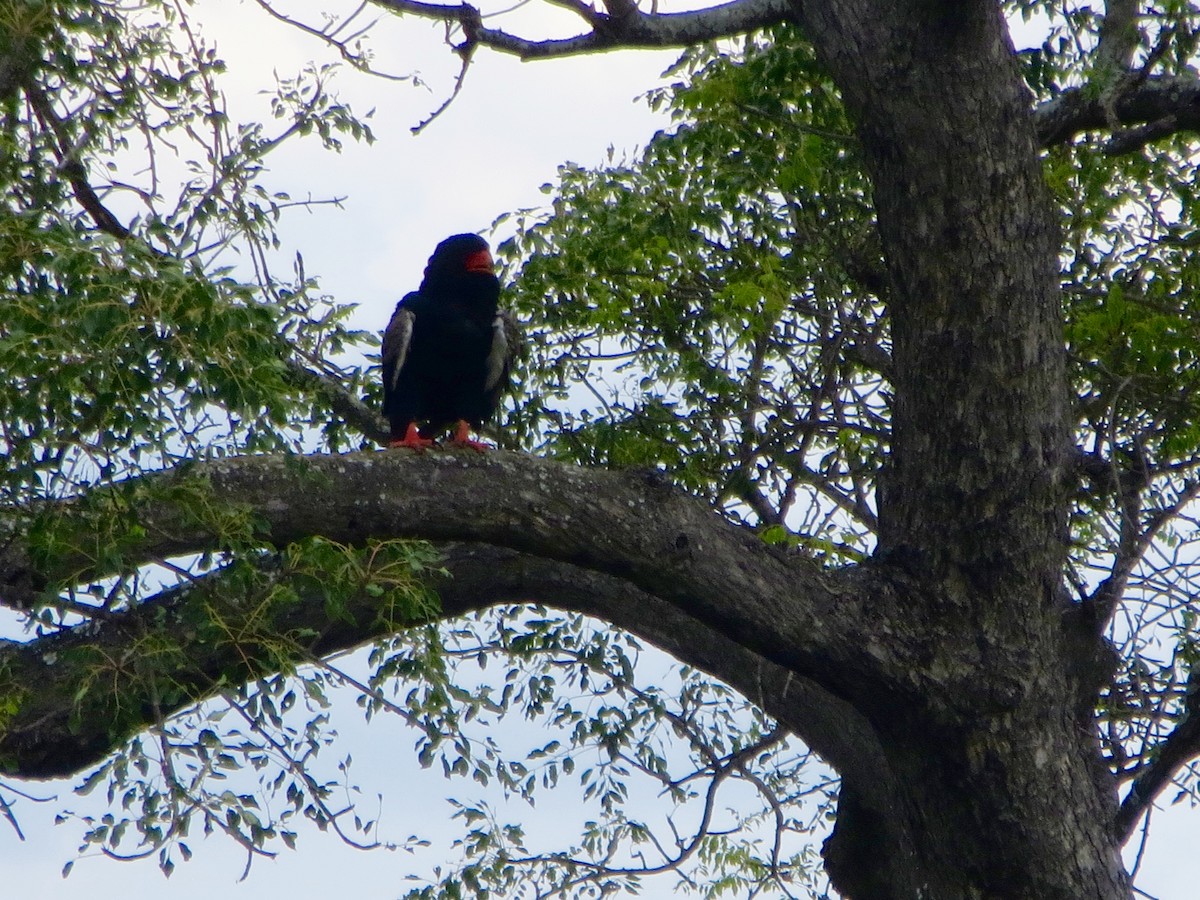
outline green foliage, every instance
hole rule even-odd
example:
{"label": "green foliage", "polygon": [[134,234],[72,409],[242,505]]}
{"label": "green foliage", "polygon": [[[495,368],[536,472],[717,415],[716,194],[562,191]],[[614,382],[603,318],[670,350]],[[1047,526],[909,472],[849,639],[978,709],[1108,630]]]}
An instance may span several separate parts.
{"label": "green foliage", "polygon": [[[547,208],[516,217],[516,236],[504,249],[518,266],[517,297],[539,333],[521,423],[547,452],[593,465],[657,467],[732,518],[759,526],[762,539],[832,564],[861,560],[873,545],[875,489],[888,441],[887,273],[876,247],[868,186],[839,99],[802,41],[785,30],[728,48],[689,50],[676,70],[691,77],[651,99],[668,107],[678,125],[654,138],[639,159],[591,169],[563,167]],[[1109,135],[1087,135],[1045,154],[1046,180],[1062,209],[1064,300],[1081,465],[1069,580],[1081,599],[1105,579],[1122,594],[1123,612],[1109,634],[1126,661],[1103,701],[1098,726],[1114,772],[1126,780],[1150,757],[1182,711],[1198,633],[1190,610],[1199,578],[1194,502],[1200,491],[1200,310],[1196,306],[1200,225],[1194,135],[1179,135],[1144,147],[1116,144]],[[1030,89],[1042,101],[1081,84],[1098,93],[1114,88],[1110,74],[1093,71],[1101,15],[1087,6],[1027,2],[1009,8],[1047,26],[1044,43],[1020,56]],[[1146,41],[1134,61],[1149,73],[1194,77],[1198,13],[1192,4],[1171,4],[1137,21]],[[1200,787],[1191,771],[1180,781],[1193,798]]]}
{"label": "green foliage", "polygon": [[[305,818],[323,829],[332,827],[350,841],[380,846],[368,838],[376,824],[334,804],[334,795],[348,789],[348,762],[339,763],[337,777],[318,778],[320,752],[334,743],[337,734],[329,726],[329,690],[342,680],[317,652],[321,635],[294,619],[297,606],[319,599],[333,622],[368,616],[365,633],[390,634],[435,615],[437,607],[421,577],[437,559],[426,546],[402,541],[371,542],[361,548],[343,547],[316,537],[254,561],[240,555],[211,575],[158,597],[159,612],[174,621],[149,633],[119,658],[85,642],[73,647],[89,671],[71,701],[77,711],[88,705],[102,708],[118,738],[131,734],[144,706],[163,711],[204,701],[182,715],[160,719],[150,735],[134,739],[87,778],[78,790],[84,795],[105,783],[110,813],[81,816],[86,829],[81,852],[93,846],[122,859],[154,855],[167,875],[178,856],[190,857],[187,839],[198,821],[205,834],[220,830],[254,855],[271,855],[276,844],[295,845],[294,822]],[[242,661],[237,669],[213,669],[208,661],[231,644]],[[181,687],[185,675],[206,674],[209,684],[195,696]],[[256,785],[247,774],[259,773]]]}
{"label": "green foliage", "polygon": [[[314,68],[280,84],[271,108],[282,129],[268,136],[262,124],[237,125],[229,120],[217,84],[225,65],[175,4],[21,2],[0,9],[11,42],[25,42],[26,86],[0,103],[0,177],[5,199],[0,208],[0,299],[7,313],[0,327],[0,367],[10,388],[0,395],[0,421],[5,422],[0,471],[0,505],[27,506],[41,497],[67,495],[178,459],[210,454],[298,448],[307,428],[326,427],[335,442],[345,429],[289,379],[288,361],[331,356],[361,338],[344,327],[348,309],[332,306],[298,268],[294,280],[282,281],[272,274],[267,252],[278,243],[273,230],[291,199],[259,183],[268,154],[287,139],[311,132],[335,150],[342,135],[370,140],[370,131],[328,91],[330,67]],[[237,252],[254,263],[250,272],[236,273],[224,263]],[[142,185],[123,180],[142,167]],[[184,160],[184,172],[175,180],[176,156]]]}
{"label": "green foliage", "polygon": [[[371,141],[370,129],[330,88],[336,66],[314,65],[276,83],[268,122],[236,122],[220,86],[226,66],[183,4],[118,0],[18,0],[0,5],[0,259],[0,374],[0,527],[24,534],[49,583],[39,608],[21,610],[32,633],[49,633],[128,609],[144,614],[145,631],[124,654],[81,639],[62,650],[85,674],[62,708],[104,716],[115,739],[129,738],[152,709],[161,720],[152,735],[137,738],[89,777],[85,790],[106,783],[111,812],[87,820],[86,844],[110,854],[156,854],[165,873],[190,853],[186,843],[192,821],[226,833],[254,853],[273,841],[294,842],[290,815],[328,824],[339,817],[326,803],[330,782],[314,779],[297,760],[328,742],[323,711],[291,731],[281,717],[301,699],[320,707],[321,673],[298,676],[322,637],[294,615],[300,603],[318,602],[333,622],[353,622],[367,634],[382,634],[430,616],[437,606],[421,579],[436,569],[429,547],[393,540],[346,548],[316,538],[282,548],[265,547],[253,515],[245,508],[216,506],[203,481],[185,477],[136,482],[130,476],[213,456],[345,447],[356,435],[311,381],[294,377],[298,364],[358,392],[366,373],[336,366],[339,355],[373,340],[346,327],[349,308],[322,297],[299,257],[286,277],[277,274],[278,227],[288,209],[311,204],[265,186],[268,160],[277,147],[310,135],[334,151],[346,139]],[[180,510],[175,526],[217,535],[219,554],[165,560],[148,569],[126,555],[147,533],[139,511],[156,505]],[[256,771],[286,758],[294,763],[270,783],[232,791],[219,784],[235,767]],[[28,697],[6,677],[0,684],[0,722],[12,717]],[[210,650],[233,645],[242,662],[230,670],[210,666]],[[216,694],[228,698],[169,721],[160,713]],[[275,792],[287,795],[287,813],[276,820],[263,803]],[[218,723],[233,708],[245,716],[242,736]],[[73,498],[69,507],[45,505],[54,498]]]}
{"label": "green foliage", "polygon": [[[1140,465],[1165,470],[1200,454],[1200,386],[1196,358],[1199,334],[1196,302],[1198,209],[1194,139],[1184,135],[1122,153],[1113,153],[1108,137],[1097,134],[1050,151],[1046,161],[1047,180],[1064,212],[1063,272],[1067,306],[1067,333],[1079,403],[1081,444],[1115,460],[1141,459]],[[1027,18],[1051,16],[1043,45],[1023,54],[1029,85],[1040,99],[1050,100],[1064,89],[1084,82],[1103,19],[1092,7],[1037,3],[1009,4]],[[1169,3],[1137,21],[1144,41],[1133,62],[1163,75],[1193,74],[1199,13],[1190,3]],[[1178,483],[1156,494],[1159,514],[1178,498]],[[1103,73],[1088,88],[1099,91],[1109,87],[1110,76]],[[1088,503],[1089,514],[1097,513],[1096,504]]]}
{"label": "green foliage", "polygon": [[591,170],[563,167],[549,208],[516,217],[516,237],[500,249],[520,262],[515,298],[538,332],[519,423],[555,456],[596,465],[658,467],[735,518],[778,524],[811,509],[804,530],[827,537],[831,562],[865,550],[874,518],[867,497],[887,444],[884,394],[888,339],[879,294],[883,281],[867,184],[844,108],[806,45],[784,30],[773,39],[752,37],[735,50],[696,49],[686,53],[674,71],[680,82],[650,96],[652,105],[667,107],[678,126],[652,140],[639,161]]}
{"label": "green foliage", "polygon": [[1145,452],[1158,461],[1186,459],[1200,450],[1196,426],[1200,405],[1197,376],[1197,289],[1195,163],[1181,153],[1164,156],[1159,148],[1112,159],[1090,141],[1074,145],[1056,165],[1067,169],[1059,190],[1072,224],[1067,270],[1070,311],[1068,339],[1077,369],[1082,413],[1089,430],[1112,443],[1114,452]]}
{"label": "green foliage", "polygon": [[[1113,769],[1124,782],[1156,751],[1186,701],[1198,623],[1190,612],[1198,576],[1194,500],[1197,495],[1196,467],[1200,460],[1200,309],[1197,305],[1200,235],[1195,136],[1183,134],[1145,146],[1119,147],[1109,136],[1089,134],[1046,154],[1047,181],[1064,213],[1063,275],[1067,341],[1076,391],[1079,445],[1104,463],[1081,489],[1073,527],[1075,567],[1070,575],[1080,596],[1105,579],[1123,588],[1122,609],[1109,635],[1122,653],[1121,670],[1102,699],[1098,728]],[[1056,17],[1042,47],[1023,55],[1029,83],[1040,99],[1048,99],[1091,76],[1086,89],[1100,94],[1115,87],[1112,73],[1089,71],[1102,20],[1096,10],[1081,4]],[[1195,77],[1199,13],[1192,3],[1167,3],[1136,19],[1143,40],[1132,61],[1148,75]],[[1180,776],[1181,793],[1195,797],[1200,789],[1194,771]],[[1057,4],[1019,4],[1029,14],[1055,15]]]}
{"label": "green foliage", "polygon": [[[714,897],[731,888],[790,892],[813,882],[817,861],[804,849],[829,803],[827,774],[791,745],[752,704],[693,669],[671,667],[642,684],[647,661],[637,640],[580,617],[564,617],[540,608],[498,609],[414,647],[408,635],[392,647],[376,649],[373,711],[395,706],[424,733],[418,745],[419,759],[448,776],[499,787],[486,799],[453,801],[454,816],[466,830],[458,845],[463,861],[407,895],[410,899],[515,894],[521,889],[573,897],[599,896],[615,890],[636,890],[649,876],[671,872],[678,885]],[[510,818],[551,788],[570,797],[548,835]],[[520,717],[532,726],[513,737],[501,722]],[[649,819],[644,796],[653,793],[665,809]],[[483,670],[499,657],[504,675],[488,678]],[[564,847],[565,828],[580,828],[578,843]],[[412,684],[406,688],[395,681],[396,674]],[[445,676],[430,679],[431,668]]]}
{"label": "green foliage", "polygon": [[[289,362],[330,356],[362,338],[343,329],[343,311],[320,300],[300,265],[286,284],[271,274],[275,229],[290,200],[257,182],[277,142],[311,132],[335,150],[339,135],[370,135],[324,88],[330,71],[313,66],[296,81],[281,81],[271,110],[283,123],[277,135],[229,121],[216,88],[224,64],[193,28],[184,51],[174,41],[179,12],[152,4],[140,19],[118,4],[50,24],[61,51],[38,72],[46,93],[98,108],[110,96],[120,101],[107,129],[79,130],[84,116],[54,125],[9,106],[6,133],[17,150],[0,235],[0,281],[13,314],[0,329],[0,365],[20,379],[0,415],[7,422],[6,515],[32,535],[43,568],[62,577],[36,613],[40,631],[67,626],[84,616],[131,608],[164,618],[124,657],[82,642],[75,649],[87,674],[65,705],[103,714],[117,737],[129,735],[140,714],[201,702],[133,740],[84,782],[83,791],[105,788],[109,811],[83,814],[84,846],[115,856],[153,856],[169,874],[200,832],[222,831],[254,856],[293,844],[303,819],[366,847],[384,843],[371,820],[333,800],[353,788],[348,758],[327,769],[333,697],[353,692],[370,720],[386,713],[415,728],[417,760],[485,793],[457,800],[462,859],[416,893],[438,897],[506,891],[532,882],[579,895],[613,886],[634,887],[655,870],[676,871],[680,885],[713,884],[711,891],[804,884],[815,865],[804,847],[830,796],[827,775],[798,779],[808,755],[792,749],[752,705],[692,671],[666,672],[649,685],[636,677],[637,642],[577,618],[516,609],[443,628],[419,625],[437,611],[423,579],[437,568],[429,548],[395,541],[355,548],[316,539],[275,551],[265,548],[250,511],[213,506],[201,481],[161,482],[153,498],[122,480],[131,474],[202,456],[311,448],[314,426],[336,447],[345,434],[319,396],[308,396],[289,376]],[[650,380],[677,370],[649,401],[628,407],[643,429],[597,419],[593,447],[586,427],[552,436],[538,420],[522,427],[566,456],[604,464],[671,465],[694,489],[737,506],[755,491],[776,491],[798,463],[765,446],[727,472],[731,457],[713,436],[693,435],[689,419],[709,394],[736,402],[747,422],[759,413],[726,369],[755,371],[762,391],[772,390],[796,303],[819,304],[833,323],[846,301],[845,274],[826,275],[811,265],[823,243],[871,241],[864,186],[842,191],[824,165],[846,158],[848,127],[825,86],[781,105],[752,84],[777,75],[765,54],[749,78],[730,58],[696,56],[680,72],[712,66],[712,88],[698,83],[692,108],[712,120],[661,146],[656,190],[662,207],[681,183],[693,189],[690,208],[661,208],[656,264],[679,256],[669,241],[697,223],[731,241],[730,251],[711,255],[712,278],[676,295],[628,248],[609,259],[603,339],[627,333],[621,267],[637,265],[638,311],[654,315],[666,346],[628,370]],[[221,553],[199,559],[167,559],[157,571],[138,570],[124,555],[144,534],[136,510],[152,502],[186,511],[178,526],[220,534]],[[130,128],[198,150],[171,204],[160,187],[127,190],[114,177]],[[529,804],[549,788],[575,791],[582,811],[577,842],[545,841],[509,819],[508,799]],[[320,656],[320,635],[292,614],[317,598],[332,630],[344,623],[387,638],[371,650],[369,675]],[[771,162],[778,184],[725,215],[747,186],[670,172],[727,153],[730,140],[746,143],[746,169]],[[70,147],[103,207],[82,210],[70,184],[42,175]],[[776,152],[791,145],[789,116],[812,102],[819,127],[778,166]],[[764,106],[759,125],[739,137],[725,132],[741,122],[722,98],[741,95]],[[515,715],[541,729],[537,746],[506,746],[496,726]],[[636,804],[639,780],[669,803],[662,820],[648,824]],[[797,246],[772,218],[790,205],[812,234]],[[712,813],[716,798],[741,789],[758,796],[745,813]],[[635,204],[611,214],[601,202],[594,214],[618,228],[645,224]],[[235,669],[205,668],[215,649],[233,646],[241,662]],[[45,515],[41,498],[78,497],[65,518]],[[559,372],[564,391],[574,365],[561,353],[545,370]],[[224,267],[235,250],[253,263],[253,274]],[[100,215],[107,208],[124,212],[129,235]],[[795,390],[817,402],[817,389],[797,374]],[[854,464],[877,465],[869,439]],[[803,48],[787,62],[816,72]],[[116,77],[121,64],[141,73],[132,84]],[[603,259],[577,257],[580,278]],[[776,246],[775,259],[759,260],[756,245]],[[694,827],[697,808],[721,817]],[[753,147],[757,132],[773,134],[771,147]],[[794,199],[805,190],[824,197],[805,206]],[[877,303],[861,307],[879,331]],[[803,277],[804,297],[794,299],[790,282]],[[680,828],[677,840],[662,844],[663,829]],[[680,327],[680,303],[697,321]]]}

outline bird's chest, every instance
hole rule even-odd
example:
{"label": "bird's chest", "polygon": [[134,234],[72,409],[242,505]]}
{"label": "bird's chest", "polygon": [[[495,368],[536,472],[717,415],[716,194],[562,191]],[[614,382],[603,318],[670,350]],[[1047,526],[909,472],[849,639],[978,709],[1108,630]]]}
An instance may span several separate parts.
{"label": "bird's chest", "polygon": [[411,352],[415,362],[419,360],[435,369],[448,368],[483,368],[491,348],[494,311],[464,308],[454,304],[446,304],[441,308],[416,316]]}

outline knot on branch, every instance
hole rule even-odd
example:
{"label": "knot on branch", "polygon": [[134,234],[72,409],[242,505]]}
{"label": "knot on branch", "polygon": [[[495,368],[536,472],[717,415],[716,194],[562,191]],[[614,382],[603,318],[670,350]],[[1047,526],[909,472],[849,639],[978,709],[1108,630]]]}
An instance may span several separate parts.
{"label": "knot on branch", "polygon": [[464,3],[460,6],[458,20],[463,30],[464,38],[463,42],[454,47],[455,52],[465,61],[469,59],[480,40],[480,36],[483,29],[482,17],[480,11],[472,5]]}

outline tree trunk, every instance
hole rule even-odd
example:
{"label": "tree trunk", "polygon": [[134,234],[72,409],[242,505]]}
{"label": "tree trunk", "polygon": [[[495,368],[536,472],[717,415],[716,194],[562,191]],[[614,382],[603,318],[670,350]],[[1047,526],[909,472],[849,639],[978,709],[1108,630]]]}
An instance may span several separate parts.
{"label": "tree trunk", "polygon": [[877,716],[871,717],[887,758],[894,796],[881,798],[877,784],[844,779],[837,828],[825,851],[830,878],[845,895],[860,900],[875,898],[1125,898],[1130,895],[1112,822],[1116,796],[1098,762],[1094,744],[1086,726],[1060,713],[1059,719],[1028,702],[1022,708],[931,724],[927,716],[899,708],[885,733]]}
{"label": "tree trunk", "polygon": [[1088,705],[1095,686],[1086,676],[1061,583],[1065,552],[1070,434],[1058,280],[1056,216],[1042,178],[1030,113],[1000,10],[995,3],[837,1],[805,4],[797,11],[855,116],[873,183],[880,235],[892,284],[889,310],[893,341],[893,443],[889,472],[880,492],[880,564],[890,572],[908,615],[894,639],[915,662],[911,685],[853,700],[875,729],[889,764],[888,790],[847,779],[838,827],[825,852],[836,885],[854,899],[914,897],[1115,898],[1130,895],[1114,828],[1115,786],[1102,768]]}

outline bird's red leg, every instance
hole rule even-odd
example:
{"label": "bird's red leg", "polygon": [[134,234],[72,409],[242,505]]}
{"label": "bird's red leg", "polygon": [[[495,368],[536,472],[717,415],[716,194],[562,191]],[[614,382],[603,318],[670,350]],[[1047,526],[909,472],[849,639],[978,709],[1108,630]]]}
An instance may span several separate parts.
{"label": "bird's red leg", "polygon": [[490,448],[487,444],[477,441],[471,439],[469,435],[470,429],[469,423],[464,420],[459,420],[456,426],[454,433],[449,442],[453,445],[467,447],[482,452],[489,450]]}
{"label": "bird's red leg", "polygon": [[397,439],[393,438],[389,443],[389,448],[408,448],[421,451],[434,445],[434,441],[420,436],[416,423],[409,422],[404,438]]}

